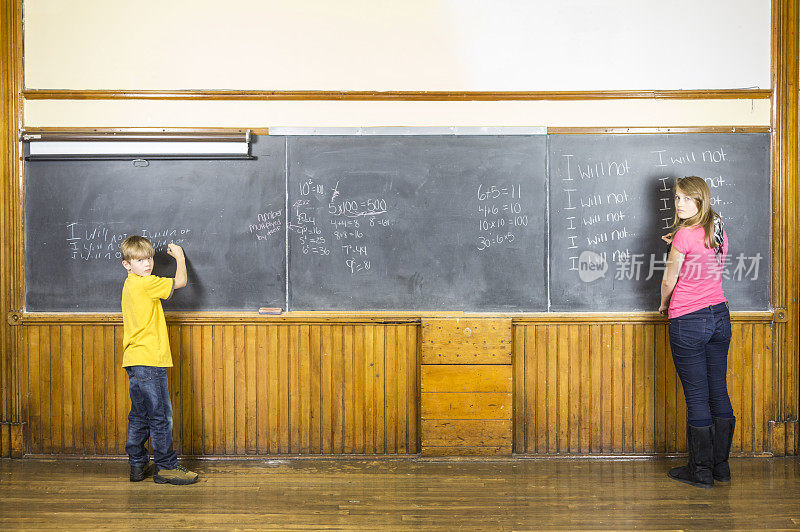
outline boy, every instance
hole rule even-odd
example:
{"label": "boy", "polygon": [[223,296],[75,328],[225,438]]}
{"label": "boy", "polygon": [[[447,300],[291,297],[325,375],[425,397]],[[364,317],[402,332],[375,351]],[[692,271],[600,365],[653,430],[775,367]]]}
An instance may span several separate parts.
{"label": "boy", "polygon": [[122,264],[129,273],[122,290],[123,340],[124,351],[122,364],[128,374],[131,403],[126,451],[129,456],[131,482],[142,481],[148,474],[149,455],[144,445],[149,436],[153,447],[155,466],[154,482],[181,485],[196,483],[199,476],[177,464],[177,453],[172,449],[172,410],[168,387],[166,368],[173,365],[161,299],[168,299],[174,290],[186,286],[187,280],[185,258],[182,248],[175,244],[169,244],[167,253],[176,259],[177,265],[175,279],[152,276],[154,248],[148,239],[138,236],[130,236],[121,243]]}

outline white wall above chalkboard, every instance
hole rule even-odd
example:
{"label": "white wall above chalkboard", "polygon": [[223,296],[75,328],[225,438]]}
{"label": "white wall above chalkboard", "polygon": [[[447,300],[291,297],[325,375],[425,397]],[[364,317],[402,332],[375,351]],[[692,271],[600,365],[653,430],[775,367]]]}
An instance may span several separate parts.
{"label": "white wall above chalkboard", "polygon": [[549,2],[517,0],[342,0],[335,2],[311,0],[268,2],[248,0],[221,2],[191,0],[123,2],[24,0],[25,87],[32,89],[201,89],[475,91],[535,91],[768,88],[770,84],[770,0],[635,0],[554,0]]}

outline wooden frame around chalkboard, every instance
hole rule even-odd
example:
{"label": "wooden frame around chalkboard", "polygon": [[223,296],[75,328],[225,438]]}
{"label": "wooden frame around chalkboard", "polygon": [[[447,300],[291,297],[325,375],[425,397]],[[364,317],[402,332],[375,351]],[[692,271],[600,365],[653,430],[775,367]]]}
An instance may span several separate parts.
{"label": "wooden frame around chalkboard", "polygon": [[[773,328],[771,366],[766,369],[764,384],[774,390],[769,412],[770,432],[765,449],[775,454],[795,454],[800,446],[800,431],[796,431],[798,412],[798,304],[800,261],[797,248],[799,222],[798,211],[798,58],[800,19],[799,0],[772,0],[771,90],[607,91],[575,92],[477,92],[240,91],[190,90],[186,91],[60,90],[25,90],[23,80],[23,0],[4,0],[0,6],[0,34],[5,39],[0,62],[0,116],[3,130],[0,149],[0,296],[0,314],[20,316],[24,295],[22,208],[21,186],[22,166],[18,136],[23,124],[22,118],[24,99],[117,100],[377,100],[442,101],[673,99],[771,99],[771,123],[769,128],[590,128],[552,128],[553,133],[568,133],[771,132],[772,261],[773,271],[771,302],[775,310],[774,316],[737,313],[733,320],[755,320]],[[26,367],[23,328],[10,321],[0,327],[0,420],[1,456],[22,455],[22,423],[28,418],[23,396],[23,374]],[[171,324],[214,323],[234,324],[289,320],[299,323],[416,322],[419,318],[402,313],[294,313],[290,316],[244,316],[231,314],[183,313],[169,316]],[[556,322],[606,323],[653,322],[659,318],[654,313],[620,314],[603,314],[510,316],[514,321],[535,323]],[[39,315],[21,316],[28,325],[57,326],[71,323],[89,326],[118,323],[119,317],[111,315]],[[130,130],[135,128],[87,128],[98,131]]]}

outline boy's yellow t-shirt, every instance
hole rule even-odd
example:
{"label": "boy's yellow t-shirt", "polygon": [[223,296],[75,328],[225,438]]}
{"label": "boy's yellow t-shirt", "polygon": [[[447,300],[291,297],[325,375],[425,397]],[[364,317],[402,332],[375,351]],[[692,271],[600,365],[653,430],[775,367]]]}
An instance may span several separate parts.
{"label": "boy's yellow t-shirt", "polygon": [[122,289],[123,342],[123,367],[140,365],[144,366],[169,367],[173,366],[166,324],[161,301],[171,295],[174,279],[155,276],[140,276],[130,272]]}

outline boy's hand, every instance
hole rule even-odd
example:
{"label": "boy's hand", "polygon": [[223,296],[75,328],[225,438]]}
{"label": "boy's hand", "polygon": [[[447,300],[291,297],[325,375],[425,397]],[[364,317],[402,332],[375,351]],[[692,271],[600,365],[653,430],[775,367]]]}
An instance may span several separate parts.
{"label": "boy's hand", "polygon": [[185,260],[185,256],[182,247],[173,243],[168,244],[167,253],[171,256],[178,260]]}

